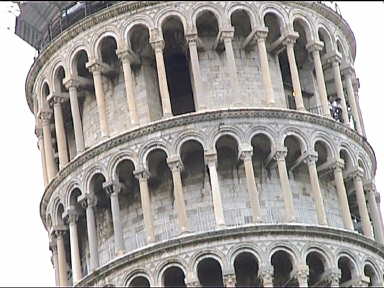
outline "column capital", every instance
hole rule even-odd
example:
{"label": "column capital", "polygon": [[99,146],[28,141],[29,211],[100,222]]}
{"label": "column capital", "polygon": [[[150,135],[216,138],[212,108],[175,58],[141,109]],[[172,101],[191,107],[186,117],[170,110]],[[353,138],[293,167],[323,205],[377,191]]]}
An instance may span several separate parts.
{"label": "column capital", "polygon": [[122,184],[118,181],[120,180],[111,180],[113,181],[104,182],[102,185],[103,189],[108,196],[111,196],[112,194],[116,194],[120,193],[122,186]]}
{"label": "column capital", "polygon": [[150,177],[150,172],[146,169],[143,168],[133,171],[134,176],[140,181],[144,181],[143,180],[147,181]]}
{"label": "column capital", "polygon": [[150,43],[152,47],[155,52],[159,51],[163,51],[163,50],[165,46],[165,41],[162,39],[157,39],[159,40],[151,41],[150,42]]}
{"label": "column capital", "polygon": [[121,48],[116,50],[116,53],[121,62],[124,63],[126,62],[132,64],[140,64],[140,60],[139,57],[132,49],[128,48]]}
{"label": "column capital", "polygon": [[92,73],[98,73],[96,72],[102,73],[109,69],[107,68],[106,64],[97,59],[90,59],[86,64],[86,68]]}
{"label": "column capital", "polygon": [[336,159],[330,166],[331,169],[334,170],[338,170],[342,171],[344,168],[344,166],[345,164],[343,159]]}
{"label": "column capital", "polygon": [[345,76],[354,77],[355,73],[355,70],[352,64],[351,63],[347,63],[346,65],[341,68],[341,74]]}
{"label": "column capital", "polygon": [[376,191],[376,186],[374,182],[372,181],[368,181],[363,184],[364,190],[368,190],[367,191],[375,193]]}
{"label": "column capital", "polygon": [[242,161],[247,160],[253,159],[252,158],[253,152],[253,148],[252,146],[250,147],[242,147],[240,151],[239,152],[239,159],[244,160]]}
{"label": "column capital", "polygon": [[74,87],[74,88],[78,88],[80,85],[80,83],[76,78],[71,77],[63,79],[63,85],[68,89]]}
{"label": "column capital", "polygon": [[340,65],[342,61],[342,54],[336,50],[333,50],[327,55],[325,60],[327,63],[331,63],[333,65]]}
{"label": "column capital", "polygon": [[361,180],[363,179],[364,175],[364,170],[360,167],[356,167],[351,173],[351,175],[353,179],[357,178]]}
{"label": "column capital", "polygon": [[341,278],[341,272],[339,268],[334,268],[324,272],[327,274],[326,279],[327,282],[332,284],[333,283],[339,283],[339,279]]}
{"label": "column capital", "polygon": [[64,236],[65,233],[67,229],[67,227],[63,225],[59,225],[52,227],[51,233],[56,239],[60,237]]}
{"label": "column capital", "polygon": [[289,32],[284,35],[284,40],[283,38],[282,44],[286,46],[289,44],[294,44],[299,37],[299,33],[292,31]]}
{"label": "column capital", "polygon": [[192,33],[185,34],[185,38],[188,43],[192,42],[193,43],[197,43],[198,37],[198,36],[197,32],[190,32]]}
{"label": "column capital", "polygon": [[49,95],[48,99],[47,97],[47,102],[48,102],[50,106],[52,106],[56,104],[61,104],[65,102],[68,98],[62,94],[56,93]]}
{"label": "column capital", "polygon": [[307,165],[316,164],[316,163],[318,159],[318,153],[314,151],[312,152],[305,152],[304,154],[304,158],[303,160]]}
{"label": "column capital", "polygon": [[232,274],[225,274],[223,278],[225,287],[236,287],[236,277],[234,273],[230,273]]}
{"label": "column capital", "polygon": [[261,265],[258,272],[260,276],[263,280],[264,281],[272,282],[273,278],[273,266],[271,265],[265,264],[267,265]]}
{"label": "column capital", "polygon": [[224,41],[226,39],[232,40],[234,36],[234,27],[232,26],[224,28],[219,32],[220,34],[220,39]]}
{"label": "column capital", "polygon": [[53,113],[52,111],[48,110],[42,110],[38,112],[38,118],[43,122],[41,123],[48,122],[49,122],[52,117]]}
{"label": "column capital", "polygon": [[204,162],[208,165],[216,165],[217,161],[217,153],[215,152],[208,152],[204,153]]}
{"label": "column capital", "polygon": [[287,155],[287,148],[285,147],[283,147],[275,151],[274,157],[273,155],[274,160],[278,161],[279,160],[285,160],[285,158]]}
{"label": "column capital", "polygon": [[72,223],[77,223],[78,219],[80,215],[79,210],[78,212],[76,208],[70,207],[64,212],[63,217],[67,223],[71,224]]}
{"label": "column capital", "polygon": [[299,280],[305,281],[307,280],[309,273],[309,267],[305,264],[298,264],[296,268],[296,277],[299,282],[301,281]]}
{"label": "column capital", "polygon": [[78,197],[78,201],[82,207],[86,209],[86,208],[91,207],[95,207],[97,203],[97,198],[95,194],[93,193],[86,193],[88,194],[84,194]]}
{"label": "column capital", "polygon": [[183,164],[181,160],[178,156],[170,156],[172,157],[168,157],[167,160],[168,167],[169,167],[171,171],[180,171],[184,169]]}
{"label": "column capital", "polygon": [[321,51],[323,49],[324,45],[325,44],[321,41],[314,40],[307,43],[306,48],[310,53],[316,51]]}
{"label": "column capital", "polygon": [[259,40],[265,40],[267,38],[269,30],[268,27],[264,26],[260,26],[262,27],[257,27],[255,30],[256,39]]}

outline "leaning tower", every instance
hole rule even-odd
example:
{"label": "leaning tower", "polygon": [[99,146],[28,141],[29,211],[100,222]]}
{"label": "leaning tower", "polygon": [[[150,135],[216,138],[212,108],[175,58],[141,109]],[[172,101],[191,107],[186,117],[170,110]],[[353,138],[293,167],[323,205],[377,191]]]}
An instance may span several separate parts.
{"label": "leaning tower", "polygon": [[299,2],[245,1],[228,2],[128,1],[89,1],[37,2],[21,1],[15,33],[39,51],[26,79],[26,99],[34,116],[44,178],[40,208],[41,219],[48,235],[56,282],[59,286],[200,287],[363,286],[384,286],[384,232],[375,180],[376,161],[374,152],[366,138],[358,98],[359,83],[353,64],[356,52],[355,38],[348,24],[338,13],[320,1]]}

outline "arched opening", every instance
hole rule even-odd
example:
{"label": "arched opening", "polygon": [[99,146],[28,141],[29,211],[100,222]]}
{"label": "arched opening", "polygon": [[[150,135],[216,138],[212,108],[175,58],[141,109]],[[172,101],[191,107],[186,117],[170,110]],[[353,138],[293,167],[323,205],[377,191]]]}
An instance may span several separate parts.
{"label": "arched opening", "polygon": [[187,287],[185,283],[185,276],[184,272],[181,268],[176,266],[173,266],[168,268],[164,271],[163,278],[163,283],[164,287]]}
{"label": "arched opening", "polygon": [[196,26],[198,35],[204,43],[206,43],[205,47],[211,47],[208,45],[212,45],[215,40],[219,30],[218,22],[215,14],[209,10],[205,10],[200,13],[196,19]]}
{"label": "arched opening", "polygon": [[215,227],[215,219],[212,204],[212,199],[208,169],[205,164],[204,155],[204,149],[201,143],[195,140],[187,140],[180,146],[180,157],[184,167],[181,174],[182,179],[184,196],[186,202],[192,201],[197,204],[192,207],[188,205],[186,206],[188,217],[192,223],[196,224],[191,228],[195,231],[204,231],[213,230]]}
{"label": "arched opening", "polygon": [[307,263],[309,269],[308,282],[308,286],[311,287],[318,287],[323,285],[330,284],[325,282],[322,277],[325,270],[325,262],[323,256],[321,255],[317,252],[311,252],[307,255],[306,260],[306,265]]}
{"label": "arched opening", "polygon": [[[298,176],[298,177],[304,173],[306,173],[306,168],[303,162],[299,162],[301,163],[299,165],[297,161],[302,155],[302,144],[300,140],[296,136],[292,135],[288,135],[284,140],[284,145],[287,149],[286,164],[288,170],[293,170],[294,168],[294,176]],[[299,170],[303,170],[299,172],[298,173]]]}
{"label": "arched opening", "polygon": [[270,44],[277,40],[281,36],[281,32],[282,22],[280,18],[276,14],[272,12],[269,12],[264,15],[263,21],[264,19],[264,24],[268,29],[268,34],[266,39],[266,43]]}
{"label": "arched opening", "polygon": [[94,207],[95,220],[98,233],[97,241],[98,245],[98,250],[99,254],[105,255],[105,257],[100,257],[100,265],[101,265],[110,260],[112,256],[109,250],[109,245],[112,245],[113,235],[113,225],[111,209],[111,203],[109,197],[106,193],[103,188],[103,184],[106,180],[104,176],[100,173],[96,173],[92,178],[90,182],[90,194],[94,194],[97,199],[97,203],[95,209]]}
{"label": "arched opening", "polygon": [[167,18],[162,25],[163,37],[165,42],[164,57],[167,79],[172,110],[173,115],[178,115],[193,112],[195,112],[195,105],[194,94],[192,88],[191,76],[192,74],[190,64],[186,51],[186,43],[183,25],[178,17],[172,16]]}
{"label": "arched opening", "polygon": [[330,154],[328,145],[324,142],[320,140],[318,141],[316,141],[314,148],[318,155],[318,158],[316,163],[318,167],[319,166],[327,162],[328,159]]}
{"label": "arched opening", "polygon": [[179,231],[175,206],[174,189],[172,174],[167,163],[167,155],[165,151],[161,149],[154,149],[147,156],[147,165],[150,175],[149,182],[148,182],[151,198],[151,206],[154,211],[156,211],[154,215],[158,215],[154,219],[155,235],[156,241],[160,241],[168,239],[176,235]]}
{"label": "arched opening", "polygon": [[339,279],[339,283],[340,287],[353,287],[353,283],[350,282],[352,282],[353,276],[354,266],[352,262],[348,257],[344,256],[343,256],[339,258],[338,263],[338,267],[341,271],[341,278]]}
{"label": "arched opening", "polygon": [[158,77],[157,75],[156,62],[154,52],[149,42],[150,37],[148,28],[140,23],[131,28],[128,34],[129,43],[128,44],[140,60],[140,66],[135,63],[131,63],[132,71],[132,75],[134,78],[135,87],[134,88],[136,97],[141,97],[147,105],[137,105],[138,113],[143,123],[154,121],[159,119],[163,116],[162,111],[162,106],[160,97]]}
{"label": "arched opening", "polygon": [[223,135],[217,140],[215,145],[217,153],[217,171],[224,212],[225,221],[226,225],[232,225],[236,226],[244,224],[251,220],[251,211],[247,208],[245,199],[249,200],[246,184],[245,171],[243,162],[239,161],[238,154],[239,156],[238,142],[232,135]]}
{"label": "arched opening", "polygon": [[142,276],[137,276],[130,282],[129,287],[137,287],[139,288],[150,287],[150,283],[148,279],[146,277]]}
{"label": "arched opening", "polygon": [[235,40],[243,40],[250,34],[252,29],[251,24],[250,17],[247,11],[243,9],[238,9],[231,14],[231,23],[234,28],[234,36]]}
{"label": "arched opening", "polygon": [[220,263],[216,260],[212,258],[205,258],[198,263],[197,267],[197,271],[198,277],[201,287],[224,287],[223,279],[222,270]]}
{"label": "arched opening", "polygon": [[261,285],[258,275],[259,267],[257,259],[252,253],[248,252],[243,252],[236,256],[234,263],[234,266],[236,278],[236,287],[260,287]]}
{"label": "arched opening", "polygon": [[138,219],[143,219],[143,209],[142,211],[139,183],[138,179],[134,175],[135,165],[131,160],[125,159],[120,161],[116,167],[114,178],[120,183],[121,187],[119,195],[120,216],[125,238],[125,248],[130,251],[143,246],[145,242],[145,235],[144,226],[142,225],[142,221],[138,221]]}
{"label": "arched opening", "polygon": [[104,72],[104,75],[108,76],[111,80],[115,79],[118,75],[120,70],[120,65],[119,60],[116,53],[117,47],[117,43],[114,37],[110,36],[106,36],[101,40],[99,44],[98,51],[101,61],[106,64],[110,66],[110,70]]}
{"label": "arched opening", "polygon": [[368,287],[376,287],[380,286],[379,278],[377,273],[374,268],[370,264],[366,264],[364,267],[364,275],[368,277],[369,279]]}
{"label": "arched opening", "polygon": [[273,286],[276,287],[294,286],[298,286],[297,280],[291,275],[293,270],[293,261],[291,255],[285,251],[279,250],[274,253],[271,258],[271,262],[274,271],[273,276]]}

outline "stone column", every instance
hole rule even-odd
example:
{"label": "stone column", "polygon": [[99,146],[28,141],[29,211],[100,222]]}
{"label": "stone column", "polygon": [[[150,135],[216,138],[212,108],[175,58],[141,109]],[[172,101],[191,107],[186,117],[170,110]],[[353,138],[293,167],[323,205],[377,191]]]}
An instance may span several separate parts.
{"label": "stone column", "polygon": [[110,197],[113,222],[114,234],[115,249],[115,253],[118,257],[124,254],[125,250],[124,246],[123,233],[120,214],[120,209],[118,195],[121,190],[121,185],[117,179],[113,181],[103,183],[103,188],[107,195]]}
{"label": "stone column", "polygon": [[73,281],[74,284],[78,282],[82,277],[81,263],[80,258],[79,245],[77,225],[79,214],[74,208],[72,208],[67,211],[65,216],[67,221],[69,225],[70,238],[71,260],[72,269]]}
{"label": "stone column", "polygon": [[260,266],[259,272],[259,276],[262,280],[263,284],[263,287],[267,288],[268,287],[273,287],[273,266],[271,265],[265,264],[267,265]]}
{"label": "stone column", "polygon": [[151,41],[150,43],[155,53],[156,60],[157,70],[159,85],[161,100],[163,112],[163,118],[168,118],[173,116],[172,112],[169,92],[168,88],[166,72],[165,67],[163,54],[163,50],[165,45],[163,40],[157,40],[155,41]]}
{"label": "stone column", "polygon": [[54,236],[51,236],[50,238],[50,242],[49,247],[52,253],[52,257],[53,265],[55,273],[55,286],[59,287],[60,285],[60,281],[58,263],[58,256],[57,245],[56,240]]}
{"label": "stone column", "polygon": [[155,241],[155,237],[153,225],[153,221],[151,205],[151,199],[148,186],[148,180],[150,176],[148,171],[144,170],[140,170],[142,171],[136,171],[134,172],[135,176],[139,181],[141,200],[143,215],[144,225],[146,232],[147,239],[147,243],[151,243]]}
{"label": "stone column", "polygon": [[219,186],[219,182],[218,178],[216,165],[217,161],[217,154],[215,153],[206,153],[204,156],[206,165],[208,166],[210,178],[212,194],[212,198],[215,217],[216,225],[219,229],[220,228],[225,226],[225,221],[223,208],[220,190]]}
{"label": "stone column", "polygon": [[337,159],[333,165],[332,167],[334,175],[335,180],[335,184],[338,196],[339,203],[343,220],[343,223],[345,228],[353,231],[354,229],[352,220],[349,207],[345,185],[343,177],[342,170],[344,167],[344,161],[341,159]]}
{"label": "stone column", "polygon": [[301,111],[305,111],[302,94],[300,80],[294,53],[294,42],[295,44],[297,38],[299,38],[299,34],[296,32],[291,32],[285,36],[285,38],[282,43],[286,46],[288,59],[290,70],[294,92],[295,101],[297,110]]}
{"label": "stone column", "polygon": [[359,101],[359,95],[358,90],[360,86],[358,78],[354,78],[352,82],[353,90],[354,92],[357,109],[358,116],[360,121],[360,125],[362,132],[362,134],[365,138],[366,136],[366,135],[363,118],[362,115],[360,106]]}
{"label": "stone column", "polygon": [[194,33],[186,35],[186,39],[188,43],[190,57],[192,72],[193,79],[195,90],[195,94],[196,94],[194,98],[195,102],[196,111],[200,111],[206,109],[205,105],[201,103],[203,99],[204,95],[199,62],[197,48],[197,37],[198,39],[197,33]]}
{"label": "stone column", "polygon": [[364,187],[367,192],[368,200],[368,205],[372,219],[375,238],[376,240],[382,244],[384,244],[384,230],[381,222],[379,208],[378,210],[376,199],[376,193],[377,195],[375,184],[372,182],[364,184]]}
{"label": "stone column", "polygon": [[102,72],[103,68],[101,63],[95,62],[90,63],[88,62],[86,66],[93,75],[95,91],[96,100],[98,111],[98,112],[101,134],[102,137],[105,138],[109,137],[109,129],[107,121],[107,116],[105,99],[105,95],[103,85]]}
{"label": "stone column", "polygon": [[95,217],[94,212],[94,207],[96,207],[97,201],[97,197],[93,194],[88,193],[84,195],[81,195],[78,199],[82,206],[82,207],[86,209],[87,230],[90,255],[90,273],[97,269],[99,265],[98,248],[97,238],[96,225]]}
{"label": "stone column", "polygon": [[286,165],[285,158],[287,154],[287,150],[286,148],[275,152],[274,158],[277,162],[279,176],[282,192],[286,214],[283,218],[285,221],[283,222],[294,222],[295,220],[295,214],[294,209],[292,192],[290,187],[288,175],[286,168]]}
{"label": "stone column", "polygon": [[55,177],[57,173],[57,169],[54,157],[54,153],[52,145],[52,139],[50,125],[50,120],[52,116],[52,112],[48,111],[40,111],[39,113],[39,117],[41,121],[43,130],[44,145],[45,153],[45,160],[47,167],[48,181],[50,181]]}
{"label": "stone column", "polygon": [[273,90],[271,77],[270,72],[267,52],[265,42],[268,32],[268,28],[266,27],[262,27],[256,30],[256,36],[259,55],[260,61],[261,74],[264,87],[264,88],[266,92],[267,101],[266,101],[268,106],[274,106],[275,102]]}
{"label": "stone column", "polygon": [[341,99],[342,111],[342,117],[344,124],[349,125],[348,109],[347,108],[342,82],[340,70],[341,56],[336,50],[335,54],[330,57],[329,60],[332,64],[336,89],[337,95],[337,97]]}
{"label": "stone column", "polygon": [[257,188],[255,180],[253,165],[252,160],[253,149],[254,148],[250,147],[246,150],[242,150],[240,154],[240,159],[243,160],[247,182],[247,187],[250,200],[250,204],[252,211],[253,218],[253,222],[256,223],[262,222],[261,215],[261,210],[259,198],[259,194]]}
{"label": "stone column", "polygon": [[63,113],[62,109],[62,105],[65,101],[65,97],[58,95],[52,95],[49,99],[49,103],[53,106],[54,112],[54,118],[56,135],[58,151],[59,161],[59,169],[61,169],[68,163],[69,159],[68,155],[67,142],[64,125]]}
{"label": "stone column", "polygon": [[227,65],[228,72],[231,80],[231,84],[232,94],[235,95],[235,99],[233,104],[236,106],[239,106],[241,102],[239,100],[238,102],[240,92],[239,89],[239,84],[236,65],[235,58],[233,50],[232,41],[234,34],[234,29],[232,26],[231,28],[227,30],[221,31],[221,39],[222,39],[224,43]]}
{"label": "stone column", "polygon": [[177,158],[167,158],[167,162],[172,174],[174,189],[173,188],[176,209],[176,213],[178,218],[179,226],[181,233],[187,232],[189,227],[183,192],[181,177],[180,173],[183,167],[181,160]]}
{"label": "stone column", "polygon": [[236,286],[236,278],[235,274],[231,273],[233,274],[228,274],[224,275],[223,279],[224,281],[223,280],[224,284],[224,287],[229,288],[235,288]]}
{"label": "stone column", "polygon": [[56,238],[58,254],[58,256],[59,278],[60,286],[70,286],[68,285],[67,272],[67,265],[65,255],[65,249],[63,236],[65,232],[64,230],[56,230],[54,231]]}
{"label": "stone column", "polygon": [[363,134],[359,117],[358,112],[355,96],[353,89],[352,80],[352,76],[354,75],[354,71],[353,67],[349,65],[349,66],[346,67],[342,69],[342,73],[344,76],[347,92],[349,103],[351,106],[353,118],[355,121],[356,128],[357,132],[361,135]]}
{"label": "stone column", "polygon": [[323,48],[324,44],[320,41],[313,41],[309,43],[308,43],[306,47],[308,51],[308,52],[312,53],[313,58],[315,67],[317,83],[318,83],[319,92],[321,104],[323,112],[322,114],[327,117],[331,117],[329,108],[329,104],[327,94],[326,88],[323,71],[320,55],[320,52]]}
{"label": "stone column", "polygon": [[363,234],[367,237],[374,239],[373,231],[369,217],[366,201],[364,193],[362,179],[363,175],[363,171],[361,168],[357,168],[354,172],[353,175],[353,179],[355,190],[357,203],[362,225],[363,230]]}
{"label": "stone column", "polygon": [[132,126],[136,126],[138,123],[138,118],[136,104],[134,89],[134,83],[132,75],[131,67],[130,54],[130,50],[126,49],[124,50],[117,51],[117,54],[119,58],[122,63],[123,69],[127,100],[128,108],[130,114],[130,118]]}
{"label": "stone column", "polygon": [[72,118],[73,120],[75,139],[77,154],[77,155],[82,153],[85,149],[84,138],[83,133],[82,122],[81,118],[80,113],[77,90],[78,84],[74,79],[67,79],[64,84],[69,91],[70,102]]}
{"label": "stone column", "polygon": [[304,264],[300,264],[302,265],[298,265],[296,275],[297,281],[298,279],[299,287],[308,287],[308,283],[309,267],[306,265]]}
{"label": "stone column", "polygon": [[308,167],[309,175],[312,188],[312,195],[314,199],[315,203],[316,211],[318,222],[318,224],[323,225],[327,225],[327,220],[324,205],[323,198],[321,192],[318,176],[317,172],[316,163],[316,162],[318,158],[317,152],[316,154],[308,154],[304,160]]}
{"label": "stone column", "polygon": [[40,151],[42,167],[43,175],[44,187],[46,187],[49,181],[48,180],[47,169],[46,164],[45,151],[44,146],[43,129],[38,125],[36,125],[35,132],[36,137],[37,135],[38,141],[38,147]]}

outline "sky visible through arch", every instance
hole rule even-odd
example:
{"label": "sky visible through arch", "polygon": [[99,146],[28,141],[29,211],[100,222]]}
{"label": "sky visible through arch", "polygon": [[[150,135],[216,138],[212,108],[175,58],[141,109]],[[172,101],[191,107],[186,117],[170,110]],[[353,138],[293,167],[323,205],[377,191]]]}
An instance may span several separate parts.
{"label": "sky visible through arch", "polygon": [[[15,16],[12,2],[0,2],[0,96],[2,100],[0,107],[0,124],[2,134],[0,144],[1,152],[0,169],[2,180],[0,217],[2,232],[0,251],[1,258],[0,267],[0,286],[54,286],[54,273],[50,259],[51,254],[48,248],[48,236],[41,222],[39,212],[39,205],[43,190],[43,185],[40,155],[34,130],[35,123],[34,118],[27,105],[24,90],[25,78],[37,52],[28,44],[14,34]],[[376,177],[376,185],[379,192],[383,193],[382,212],[384,208],[384,119],[382,119],[384,106],[383,94],[384,72],[384,58],[382,54],[384,43],[382,30],[384,26],[384,1],[366,2],[337,2],[342,15],[350,25],[354,33],[357,44],[357,54],[354,66],[361,85],[359,92],[362,112],[368,140],[375,151],[378,163]],[[334,7],[334,2],[327,5]]]}

